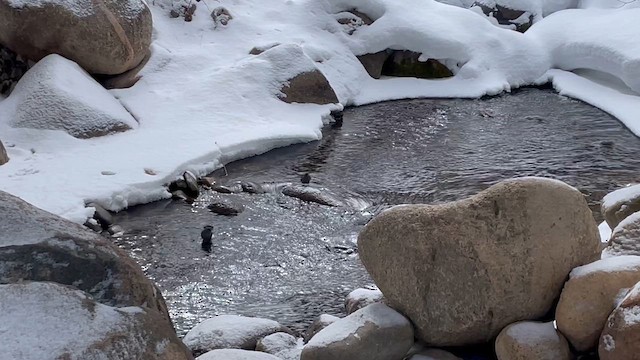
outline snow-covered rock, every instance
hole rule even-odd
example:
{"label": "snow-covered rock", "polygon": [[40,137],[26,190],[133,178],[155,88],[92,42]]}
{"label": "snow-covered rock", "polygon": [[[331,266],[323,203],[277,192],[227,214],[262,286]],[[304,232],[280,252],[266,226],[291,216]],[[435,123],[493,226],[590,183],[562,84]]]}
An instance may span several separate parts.
{"label": "snow-covered rock", "polygon": [[359,288],[359,289],[354,290],[348,294],[345,300],[345,309],[347,314],[350,314],[364,307],[377,302],[382,302],[384,297],[381,291],[378,289]]}
{"label": "snow-covered rock", "polygon": [[329,325],[314,336],[303,348],[300,360],[330,360],[339,359],[362,360],[378,360],[401,359],[411,347],[414,341],[411,323],[399,313],[383,304],[370,305],[356,312]]}
{"label": "snow-covered rock", "polygon": [[159,313],[138,307],[111,307],[97,302],[91,297],[82,292],[67,286],[46,282],[24,282],[20,283],[0,285],[0,331],[3,335],[0,344],[0,352],[3,358],[27,360],[56,359],[84,360],[123,359],[158,360],[187,360],[192,358],[188,350],[177,337],[171,325],[162,318]]}
{"label": "snow-covered rock", "polygon": [[254,350],[258,340],[268,335],[280,332],[290,332],[276,321],[266,319],[240,316],[236,315],[221,315],[206,320],[198,324],[185,335],[183,339],[184,343],[195,353],[201,354],[212,350],[221,349],[239,349]]}
{"label": "snow-covered rock", "polygon": [[136,121],[114,97],[76,64],[58,55],[50,55],[40,61],[24,75],[8,98],[0,103],[0,122],[16,128],[58,130],[64,131],[77,138],[90,138],[128,130],[138,126]]}
{"label": "snow-covered rock", "polygon": [[528,35],[540,39],[546,48],[546,52],[552,55],[553,67],[565,70],[588,69],[600,71],[617,77],[636,93],[640,93],[640,44],[634,40],[640,32],[640,24],[637,20],[640,16],[640,8],[623,10],[572,9],[558,12],[548,17],[536,24],[528,31]]}
{"label": "snow-covered rock", "polygon": [[556,309],[556,317],[557,327],[577,350],[584,351],[594,348],[597,343],[608,316],[615,307],[620,295],[640,281],[640,256],[620,256],[603,259],[587,265],[575,268],[571,273],[568,281],[566,282]]}
{"label": "snow-covered rock", "polygon": [[630,215],[640,210],[640,185],[635,185],[626,187],[607,194],[603,199],[601,207],[601,211],[604,216],[607,223],[611,229],[615,229],[621,221]]}
{"label": "snow-covered rock", "polygon": [[440,205],[400,205],[384,211],[368,223],[358,237],[358,248],[361,261],[385,297],[385,302],[409,317],[416,328],[417,338],[432,346],[461,346],[490,340],[506,326],[516,321],[541,317],[551,309],[569,273],[574,267],[589,263],[599,258],[601,245],[597,226],[582,194],[574,188],[560,181],[543,178],[519,178],[501,182],[470,198]]}
{"label": "snow-covered rock", "polygon": [[164,317],[167,326],[171,326],[165,303],[158,289],[144,274],[138,265],[116,246],[108,242],[102,237],[82,226],[73,223],[32,206],[18,198],[0,191],[0,283],[11,283],[23,281],[39,281],[54,282],[75,287],[90,294],[93,300],[111,306],[123,307],[138,306],[150,311],[157,311]]}
{"label": "snow-covered rock", "polygon": [[218,349],[206,353],[197,357],[196,360],[284,360],[273,355],[262,352],[245,350],[233,349]]}
{"label": "snow-covered rock", "polygon": [[306,330],[303,337],[304,342],[306,343],[314,336],[323,329],[336,321],[340,319],[339,317],[327,314],[320,314],[314,321]]}
{"label": "snow-covered rock", "polygon": [[600,338],[598,353],[601,360],[633,360],[637,359],[640,352],[640,282],[633,287],[610,315]]}
{"label": "snow-covered rock", "polygon": [[620,222],[613,231],[607,247],[603,251],[602,256],[603,258],[612,256],[629,255],[640,255],[640,212],[637,212],[630,215]]}
{"label": "snow-covered rock", "polygon": [[151,14],[144,0],[123,0],[103,1],[81,0],[76,1],[62,0],[0,0],[0,42],[19,54],[37,62],[49,54],[59,54],[76,62],[90,73],[103,74],[120,74],[138,65],[144,57],[151,43],[152,27]]}
{"label": "snow-covered rock", "polygon": [[303,340],[296,338],[290,334],[282,332],[278,332],[267,336],[258,341],[256,347],[256,351],[259,351],[271,354],[283,360],[299,360],[303,345]]}
{"label": "snow-covered rock", "polygon": [[503,329],[496,339],[495,345],[496,353],[498,360],[571,360],[573,357],[567,341],[563,335],[555,329],[553,322],[542,323],[525,321],[512,324]]}

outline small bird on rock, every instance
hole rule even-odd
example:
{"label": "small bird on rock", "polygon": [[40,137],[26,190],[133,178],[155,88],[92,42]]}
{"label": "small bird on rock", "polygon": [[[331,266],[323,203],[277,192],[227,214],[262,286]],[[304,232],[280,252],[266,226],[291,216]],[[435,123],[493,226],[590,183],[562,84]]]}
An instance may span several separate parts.
{"label": "small bird on rock", "polygon": [[202,231],[201,234],[202,242],[201,246],[203,250],[207,252],[211,252],[212,246],[212,231],[213,227],[210,225],[206,225]]}
{"label": "small bird on rock", "polygon": [[305,173],[301,178],[301,182],[304,184],[309,184],[311,180],[311,177],[309,173]]}

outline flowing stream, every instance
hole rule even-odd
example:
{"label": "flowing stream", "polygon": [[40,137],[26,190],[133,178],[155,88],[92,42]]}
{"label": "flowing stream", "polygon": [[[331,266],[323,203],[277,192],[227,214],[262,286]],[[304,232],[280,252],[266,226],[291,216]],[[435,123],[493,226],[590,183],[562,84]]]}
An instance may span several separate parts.
{"label": "flowing stream", "polygon": [[[239,193],[223,195],[206,190],[194,204],[169,200],[132,208],[117,215],[116,220],[127,232],[116,242],[141,264],[146,272],[162,289],[178,331],[182,335],[200,321],[218,314],[237,314],[272,318],[301,332],[320,313],[342,314],[344,298],[349,291],[373,283],[357,257],[356,236],[370,218],[384,208],[400,203],[436,203],[457,200],[476,193],[503,179],[521,176],[546,176],[564,181],[584,192],[598,222],[602,219],[598,207],[604,193],[638,180],[640,140],[609,115],[584,103],[559,96],[550,90],[528,88],[506,95],[480,100],[438,99],[403,100],[347,109],[344,114],[344,125],[340,128],[327,127],[322,141],[288,147],[227,165],[227,175],[221,170],[213,174],[219,183],[235,186],[240,180],[263,184],[267,192],[260,194]],[[345,207],[331,207],[308,203],[282,195],[279,184],[299,183],[300,174],[311,173],[311,186],[322,189],[347,203]],[[235,217],[215,215],[205,207],[216,198],[244,205],[244,211]],[[214,226],[214,247],[210,255],[200,249],[200,232],[205,224]]]}

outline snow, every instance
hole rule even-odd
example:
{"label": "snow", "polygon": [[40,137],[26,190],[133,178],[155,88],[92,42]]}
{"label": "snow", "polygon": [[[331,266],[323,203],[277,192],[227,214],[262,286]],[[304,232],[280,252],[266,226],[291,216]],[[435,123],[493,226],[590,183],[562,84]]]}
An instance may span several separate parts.
{"label": "snow", "polygon": [[[8,0],[8,5],[14,8],[21,9],[28,7],[35,7],[37,8],[47,6],[47,5],[62,8],[70,12],[79,17],[87,17],[95,14],[94,1],[90,0]],[[118,4],[119,8],[125,11],[123,14],[128,17],[132,18],[145,9],[145,2],[142,0],[126,0],[124,1],[119,1]]]}
{"label": "snow", "polygon": [[232,315],[221,315],[206,320],[198,324],[185,335],[183,341],[191,350],[209,350],[227,348],[255,348],[256,342],[261,338],[267,335],[280,331],[282,328],[278,322],[272,320]]}
{"label": "snow", "polygon": [[57,358],[80,359],[95,359],[99,357],[92,353],[91,347],[101,342],[113,332],[127,332],[128,313],[98,303],[94,303],[81,292],[61,285],[34,282],[20,284],[0,285],[0,334],[3,334],[3,340],[0,344],[0,351],[4,358],[30,360]]}
{"label": "snow", "polygon": [[583,266],[578,267],[573,269],[570,274],[570,278],[582,277],[597,272],[609,272],[632,271],[636,272],[640,271],[640,256],[626,255],[624,256],[608,257]]}
{"label": "snow", "polygon": [[606,222],[607,221],[603,221],[598,227],[601,241],[603,243],[607,243],[611,237],[612,233],[611,229]]}
{"label": "snow", "polygon": [[325,347],[333,343],[342,341],[353,336],[357,336],[357,332],[367,324],[372,322],[379,329],[399,327],[407,326],[408,320],[402,315],[385,305],[380,303],[376,303],[363,308],[344,318],[337,320],[313,336],[306,346],[309,347]]}
{"label": "snow", "polygon": [[[133,130],[103,137],[79,140],[59,131],[10,127],[20,120],[14,107],[20,92],[0,101],[0,135],[12,161],[0,167],[0,188],[39,207],[82,224],[91,213],[84,205],[91,200],[112,211],[169,197],[163,186],[187,169],[202,176],[231,161],[295,143],[318,140],[330,110],[387,100],[417,97],[481,97],[550,79],[562,94],[582,99],[616,116],[639,135],[640,121],[634,116],[640,109],[637,93],[640,88],[640,44],[635,42],[640,26],[637,5],[622,6],[616,1],[582,1],[579,7],[595,7],[587,10],[560,10],[573,4],[570,0],[504,0],[497,3],[529,9],[545,17],[524,34],[494,26],[487,18],[467,9],[471,1],[448,0],[453,6],[430,0],[304,0],[268,2],[257,0],[204,0],[199,2],[192,22],[169,18],[169,8],[149,3],[155,25],[151,59],[142,71],[143,78],[132,88],[110,92],[139,123]],[[421,58],[439,59],[452,68],[456,76],[439,80],[404,78],[371,79],[355,56],[389,49],[410,50],[421,54]],[[332,105],[286,104],[278,99],[280,87],[294,74],[317,68],[327,77],[341,103]],[[334,15],[355,8],[377,21],[358,27],[352,35],[347,34]],[[119,106],[102,94],[99,101],[86,84],[72,96],[115,111]],[[80,6],[87,1],[53,0],[29,0],[32,7],[55,2],[82,15],[92,7]],[[223,5],[233,16],[228,25],[215,27],[209,10]],[[280,44],[257,56],[247,54],[253,47],[268,48]],[[593,73],[581,72],[581,67],[610,75],[614,80]],[[9,0],[14,7],[26,6],[28,0]],[[143,2],[131,0],[124,4],[134,10]],[[555,67],[567,70],[577,70],[578,74],[548,69]],[[51,81],[64,84],[62,73]],[[618,7],[613,10],[594,9],[598,7]]]}
{"label": "snow", "polygon": [[489,7],[493,8],[497,5],[510,9],[525,11],[534,15],[534,21],[538,21],[547,16],[555,12],[562,10],[577,7],[579,0],[479,0],[477,2]]}
{"label": "snow", "polygon": [[218,350],[214,350],[197,357],[196,360],[283,360],[278,357],[268,354],[262,352],[242,350],[230,349],[222,349]]}

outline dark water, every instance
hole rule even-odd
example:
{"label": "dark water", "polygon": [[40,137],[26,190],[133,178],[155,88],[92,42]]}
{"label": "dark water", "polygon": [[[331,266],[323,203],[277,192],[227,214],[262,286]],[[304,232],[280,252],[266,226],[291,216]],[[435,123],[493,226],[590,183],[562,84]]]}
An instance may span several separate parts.
{"label": "dark water", "polygon": [[[638,180],[640,141],[612,117],[583,103],[558,96],[549,90],[525,89],[512,94],[484,100],[410,100],[384,103],[346,110],[341,129],[327,129],[322,141],[277,150],[227,166],[227,177],[222,170],[214,174],[220,183],[229,184],[244,180],[260,183],[297,183],[301,173],[311,172],[313,186],[325,189],[346,200],[350,206],[334,208],[306,203],[282,195],[273,185],[266,194],[220,194],[205,192],[193,206],[180,201],[166,201],[133,208],[118,215],[116,221],[125,228],[127,234],[117,242],[131,254],[162,289],[179,332],[184,333],[199,321],[218,314],[240,314],[273,318],[300,331],[319,313],[341,314],[344,296],[351,290],[371,283],[357,256],[355,241],[358,232],[371,216],[389,205],[404,203],[436,203],[459,199],[478,192],[505,178],[532,175],[560,179],[580,189],[591,203],[596,218],[601,219],[597,206],[603,195],[614,189]],[[245,205],[244,213],[232,218],[209,213],[206,207],[213,198],[224,198]],[[214,251],[208,255],[199,248],[199,234],[203,225],[214,225]]]}

